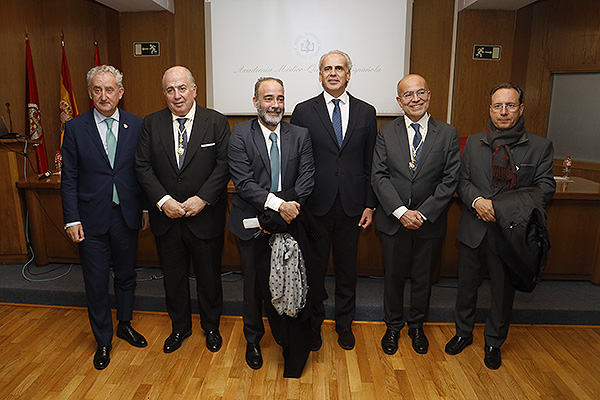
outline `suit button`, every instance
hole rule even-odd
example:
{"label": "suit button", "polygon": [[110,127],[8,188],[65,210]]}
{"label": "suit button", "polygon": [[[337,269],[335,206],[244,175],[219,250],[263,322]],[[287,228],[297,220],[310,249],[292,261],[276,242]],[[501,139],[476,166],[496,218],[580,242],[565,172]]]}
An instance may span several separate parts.
{"label": "suit button", "polygon": [[335,176],[338,176],[338,172],[335,172]]}
{"label": "suit button", "polygon": [[179,177],[177,180],[177,183],[181,183],[182,181],[181,177],[180,179]]}

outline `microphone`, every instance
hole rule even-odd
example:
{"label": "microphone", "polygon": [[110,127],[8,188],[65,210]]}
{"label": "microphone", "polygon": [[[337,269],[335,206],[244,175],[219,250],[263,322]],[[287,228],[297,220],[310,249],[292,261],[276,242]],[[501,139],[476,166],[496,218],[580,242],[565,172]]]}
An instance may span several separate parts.
{"label": "microphone", "polygon": [[9,124],[10,132],[12,135],[13,131],[13,127],[11,113],[10,107],[10,103],[6,101],[5,106],[7,109],[7,111],[9,119]]}
{"label": "microphone", "polygon": [[52,175],[52,171],[51,170],[47,170],[47,171],[38,177],[38,181],[40,181],[48,178]]}

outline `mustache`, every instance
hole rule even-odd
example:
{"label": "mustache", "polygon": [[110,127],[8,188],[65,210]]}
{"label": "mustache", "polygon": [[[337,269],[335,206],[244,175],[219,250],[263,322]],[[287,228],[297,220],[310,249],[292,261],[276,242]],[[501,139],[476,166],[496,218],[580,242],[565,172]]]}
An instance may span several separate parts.
{"label": "mustache", "polygon": [[282,113],[283,112],[283,108],[275,107],[270,107],[264,110],[264,111],[268,113],[274,112],[278,113]]}

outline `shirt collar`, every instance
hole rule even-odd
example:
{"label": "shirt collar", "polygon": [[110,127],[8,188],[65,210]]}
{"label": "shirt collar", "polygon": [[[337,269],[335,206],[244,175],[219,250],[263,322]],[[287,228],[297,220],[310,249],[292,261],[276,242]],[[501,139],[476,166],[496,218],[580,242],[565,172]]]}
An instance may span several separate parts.
{"label": "shirt collar", "polygon": [[[347,91],[343,91],[345,92],[337,98],[340,99],[342,104],[347,104],[349,100],[349,96]],[[323,91],[325,103],[327,104],[331,103],[334,98],[335,100],[335,97],[334,97],[326,91]]]}
{"label": "shirt collar", "polygon": [[117,108],[113,114],[109,117],[106,117],[103,115],[94,107],[93,112],[95,123],[98,125],[102,123],[108,118],[112,118],[116,121],[118,122],[120,117],[119,109]]}
{"label": "shirt collar", "polygon": [[186,118],[188,121],[185,122],[192,121],[194,120],[196,108],[196,104],[195,99],[193,105],[190,110],[185,116],[181,117],[176,115],[172,113],[172,121],[174,122],[178,120],[180,118]]}
{"label": "shirt collar", "polygon": [[[424,132],[426,130],[430,116],[427,112],[416,122],[417,123],[418,123],[421,129],[421,132]],[[404,117],[405,125],[408,132],[408,128],[411,127],[411,124],[415,123],[409,118],[405,116]]]}
{"label": "shirt collar", "polygon": [[271,130],[261,123],[259,119],[257,119],[257,123],[258,123],[261,129],[261,131],[265,137],[265,138],[269,138],[271,132],[275,132],[278,137],[280,136],[280,132],[281,124],[280,122],[275,129],[271,131]]}

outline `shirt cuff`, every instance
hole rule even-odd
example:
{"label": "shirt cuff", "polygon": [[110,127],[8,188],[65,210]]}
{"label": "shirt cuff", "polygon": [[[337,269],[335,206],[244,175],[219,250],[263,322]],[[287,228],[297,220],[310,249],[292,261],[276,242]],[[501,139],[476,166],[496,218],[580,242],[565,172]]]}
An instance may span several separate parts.
{"label": "shirt cuff", "polygon": [[163,196],[156,204],[159,210],[162,211],[162,207],[167,200],[172,199],[172,196],[168,195]]}
{"label": "shirt cuff", "polygon": [[400,206],[392,213],[398,220],[403,216],[406,211],[408,211],[407,207],[405,206]]}
{"label": "shirt cuff", "polygon": [[284,203],[284,200],[276,196],[272,193],[269,193],[265,202],[264,207],[266,209],[271,209],[278,212],[279,212],[280,205]]}
{"label": "shirt cuff", "polygon": [[474,206],[477,200],[484,198],[481,196],[479,196],[475,198],[472,203],[471,206],[474,210],[475,207]]}
{"label": "shirt cuff", "polygon": [[73,226],[77,225],[81,225],[81,222],[79,221],[74,221],[76,222],[72,222],[65,224],[64,228],[65,230],[70,227]]}

